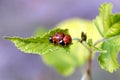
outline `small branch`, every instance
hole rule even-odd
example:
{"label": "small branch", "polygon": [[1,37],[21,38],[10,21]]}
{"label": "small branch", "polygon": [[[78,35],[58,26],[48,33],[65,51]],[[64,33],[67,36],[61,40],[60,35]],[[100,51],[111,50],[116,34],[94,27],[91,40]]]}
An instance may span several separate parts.
{"label": "small branch", "polygon": [[72,38],[72,40],[76,40],[80,41],[82,39],[78,38]]}
{"label": "small branch", "polygon": [[82,39],[77,38],[73,38],[72,40],[76,40],[82,44],[86,49],[90,50],[90,49],[86,42],[81,40]]}
{"label": "small branch", "polygon": [[[73,40],[77,40],[78,41],[87,49],[88,49],[89,53],[87,63],[86,69],[84,74],[82,78],[80,79],[83,80],[92,80],[91,74],[91,70],[92,58],[93,48],[89,46],[88,45],[85,41],[80,41],[82,40],[78,38],[74,38]],[[100,40],[100,42],[101,42],[101,41]],[[97,43],[96,42],[96,44],[97,44]]]}
{"label": "small branch", "polygon": [[92,56],[92,51],[93,53],[92,49],[93,51],[92,47],[88,46],[88,44],[84,41],[82,41],[82,40],[78,38],[75,38],[71,40],[76,40],[80,42],[87,50],[88,48],[89,54],[87,64],[87,66],[84,74],[81,79],[82,80],[92,80],[91,75],[91,68],[92,58],[91,60]]}

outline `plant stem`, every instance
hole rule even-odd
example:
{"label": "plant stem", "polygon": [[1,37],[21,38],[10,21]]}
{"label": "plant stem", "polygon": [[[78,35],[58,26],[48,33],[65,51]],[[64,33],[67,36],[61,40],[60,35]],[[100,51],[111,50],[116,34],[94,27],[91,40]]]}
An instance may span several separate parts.
{"label": "plant stem", "polygon": [[92,59],[93,48],[91,47],[88,48],[88,47],[85,46],[87,45],[82,44],[85,45],[83,46],[87,48],[89,52],[87,63],[85,72],[81,79],[82,80],[92,80],[91,73],[91,71]]}
{"label": "plant stem", "polygon": [[[92,80],[91,73],[92,58],[93,48],[93,47],[88,46],[88,44],[87,43],[83,41],[82,43],[81,40],[82,39],[76,38],[72,39],[74,40],[78,40],[87,50],[88,48],[89,53],[87,63],[85,72],[81,79],[82,80]],[[102,40],[98,41],[101,42],[101,41]],[[96,45],[98,43],[97,41]]]}
{"label": "plant stem", "polygon": [[90,53],[89,54],[87,63],[86,72],[89,78],[89,80],[92,80],[91,74],[91,70],[92,58],[92,50],[89,50]]}

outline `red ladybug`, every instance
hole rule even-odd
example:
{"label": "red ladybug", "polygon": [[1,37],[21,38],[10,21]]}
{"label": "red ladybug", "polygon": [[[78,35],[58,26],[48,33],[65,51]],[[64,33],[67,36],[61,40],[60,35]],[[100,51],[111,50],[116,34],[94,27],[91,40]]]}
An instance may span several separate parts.
{"label": "red ladybug", "polygon": [[60,32],[56,34],[54,34],[54,35],[49,37],[49,40],[51,43],[58,44],[60,40],[62,40],[64,38],[64,34]]}
{"label": "red ladybug", "polygon": [[66,34],[63,39],[59,41],[59,43],[61,46],[65,46],[69,45],[72,41],[72,39],[70,35]]}
{"label": "red ladybug", "polygon": [[50,42],[56,44],[54,45],[58,45],[58,44],[62,46],[66,46],[70,44],[72,41],[72,39],[70,35],[59,32],[55,34],[54,35],[49,37],[49,40]]}

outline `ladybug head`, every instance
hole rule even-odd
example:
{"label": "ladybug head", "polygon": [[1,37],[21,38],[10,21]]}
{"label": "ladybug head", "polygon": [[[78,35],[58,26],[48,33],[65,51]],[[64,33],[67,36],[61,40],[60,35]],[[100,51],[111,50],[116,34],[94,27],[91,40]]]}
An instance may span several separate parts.
{"label": "ladybug head", "polygon": [[52,35],[51,37],[50,35],[49,40],[52,44],[53,42]]}

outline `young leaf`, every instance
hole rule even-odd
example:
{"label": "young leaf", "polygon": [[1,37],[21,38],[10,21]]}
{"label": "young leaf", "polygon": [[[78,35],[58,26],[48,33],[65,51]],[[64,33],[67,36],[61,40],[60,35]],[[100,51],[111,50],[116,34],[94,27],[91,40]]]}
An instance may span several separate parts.
{"label": "young leaf", "polygon": [[112,25],[120,21],[120,14],[112,14],[111,19],[111,21]]}
{"label": "young leaf", "polygon": [[108,3],[110,4],[104,3],[105,4],[101,5],[100,10],[99,8],[100,12],[99,17],[98,15],[94,21],[94,25],[95,24],[98,30],[103,37],[107,38],[118,35],[120,34],[120,26],[119,28],[120,24],[120,14],[112,14],[112,4]]}
{"label": "young leaf", "polygon": [[100,12],[99,17],[98,15],[94,21],[94,23],[96,26],[101,35],[104,37],[105,32],[108,30],[111,25],[111,20],[112,8],[112,4],[109,4],[106,3],[102,4],[99,10]]}
{"label": "young leaf", "polygon": [[26,53],[32,53],[41,54],[52,53],[52,51],[57,50],[57,49],[62,50],[66,52],[69,48],[69,46],[65,47],[57,46],[54,45],[49,42],[49,36],[50,36],[58,32],[62,32],[66,34],[68,34],[68,30],[66,29],[61,29],[57,28],[57,29],[52,30],[47,33],[41,37],[37,37],[39,36],[35,37],[26,38],[14,37],[5,37],[5,39],[7,39],[11,41],[15,44],[16,47],[22,51]]}
{"label": "young leaf", "polygon": [[107,30],[105,34],[106,38],[107,38],[118,35],[120,34],[120,14],[113,14],[111,17],[111,27]]}
{"label": "young leaf", "polygon": [[120,34],[120,21],[116,23],[115,23],[109,28],[105,34],[106,37],[108,38],[112,36],[115,36]]}
{"label": "young leaf", "polygon": [[115,70],[119,68],[119,65],[117,60],[118,54],[120,50],[120,38],[114,38],[116,39],[111,39],[104,42],[103,41],[102,48],[103,50],[107,50],[107,53],[101,53],[98,59],[99,62],[101,67],[102,68],[110,72],[117,71]]}
{"label": "young leaf", "polygon": [[110,4],[105,3],[103,4],[102,4],[99,10],[100,10],[100,15],[99,16],[101,17],[103,25],[104,31],[105,32],[108,30],[111,25],[111,21],[110,17],[111,19],[112,9],[112,4],[108,3]]}

